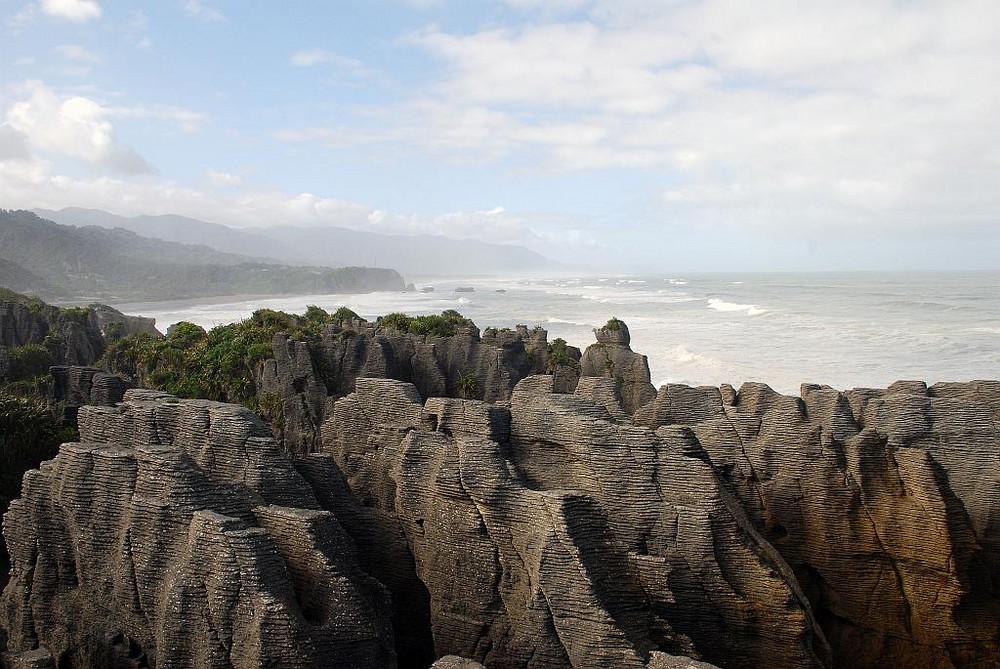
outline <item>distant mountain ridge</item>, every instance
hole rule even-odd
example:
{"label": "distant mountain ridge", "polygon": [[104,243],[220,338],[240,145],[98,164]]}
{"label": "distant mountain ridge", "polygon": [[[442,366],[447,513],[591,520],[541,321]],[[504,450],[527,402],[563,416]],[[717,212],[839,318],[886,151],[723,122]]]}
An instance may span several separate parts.
{"label": "distant mountain ridge", "polygon": [[280,261],[284,263],[328,266],[365,265],[392,268],[405,275],[473,275],[535,272],[546,273],[565,268],[563,264],[523,247],[430,235],[406,235],[384,234],[333,227],[305,227],[283,226],[239,229],[186,217],[173,215],[151,215],[125,217],[94,209],[67,208],[57,211],[36,209],[35,213],[56,222],[72,225],[92,225],[129,230],[141,235],[175,242],[203,244],[219,250]]}
{"label": "distant mountain ridge", "polygon": [[[132,217],[119,216],[102,210],[72,207],[58,210],[33,209],[37,215],[60,224],[80,227],[93,226],[104,228],[119,228],[147,237],[183,244],[199,244],[230,253],[270,260],[280,259],[287,262],[283,257],[291,253],[290,249],[281,248],[281,244],[269,238],[222,225],[176,215],[147,215]],[[365,264],[356,261],[348,264],[358,265]]]}
{"label": "distant mountain ridge", "polygon": [[50,299],[155,300],[239,294],[348,293],[404,289],[403,278],[395,270],[358,267],[313,267],[278,264],[239,254],[222,252],[205,245],[188,245],[141,236],[132,231],[93,226],[79,227],[59,224],[39,217],[32,212],[0,210],[0,285],[22,292],[29,292]]}

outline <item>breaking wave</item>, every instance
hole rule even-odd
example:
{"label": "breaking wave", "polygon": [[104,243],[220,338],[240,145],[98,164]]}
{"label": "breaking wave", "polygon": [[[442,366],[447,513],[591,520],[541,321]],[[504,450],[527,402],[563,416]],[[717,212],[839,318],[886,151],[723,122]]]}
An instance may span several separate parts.
{"label": "breaking wave", "polygon": [[721,312],[744,312],[750,316],[766,313],[766,309],[753,304],[743,304],[727,302],[716,298],[712,298],[708,300],[708,308]]}

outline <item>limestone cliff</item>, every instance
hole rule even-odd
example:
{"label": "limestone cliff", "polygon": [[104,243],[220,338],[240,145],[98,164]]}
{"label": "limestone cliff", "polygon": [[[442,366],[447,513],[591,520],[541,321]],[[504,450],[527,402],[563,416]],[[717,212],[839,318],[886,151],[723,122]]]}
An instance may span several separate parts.
{"label": "limestone cliff", "polygon": [[[666,385],[648,399],[648,372],[621,325],[604,329],[581,361],[579,379],[531,374],[549,360],[544,332],[462,332],[452,338],[390,334],[364,325],[324,329],[320,346],[276,336],[262,377],[277,394],[287,388],[285,417],[301,416],[299,457],[290,456],[251,413],[234,405],[176,399],[147,391],[128,391],[121,406],[80,408],[81,443],[64,445],[57,458],[26,474],[22,499],[12,503],[3,527],[13,560],[12,580],[0,598],[0,629],[9,636],[10,666],[151,666],[281,666],[600,667],[872,667],[935,669],[995,667],[1000,649],[1000,382],[897,383],[887,389],[838,390],[804,384],[799,397],[782,396],[761,384],[716,388]],[[471,394],[461,376],[486,379],[472,399],[434,395]],[[602,359],[636,372],[627,378],[601,371]]]}
{"label": "limestone cliff", "polygon": [[[358,379],[356,392],[337,402],[323,429],[324,446],[334,457],[355,496],[401,530],[429,597],[427,608],[436,654],[469,656],[489,666],[645,666],[654,650],[700,656],[728,667],[820,667],[828,663],[829,650],[789,567],[756,531],[719,482],[693,437],[684,430],[652,431],[616,421],[606,406],[585,395],[603,395],[586,385],[581,395],[552,394],[552,377],[528,377],[518,385],[507,408],[469,400],[434,398],[423,404],[412,386],[391,380]],[[603,397],[613,397],[611,380]]]}
{"label": "limestone cliff", "polygon": [[665,385],[654,402],[636,413],[635,421],[650,428],[688,426],[704,448],[713,467],[759,529],[792,568],[835,652],[838,666],[936,668],[997,666],[1000,644],[1000,382],[941,384],[927,388],[923,383],[903,382],[884,390],[855,390],[841,393],[826,387],[804,385],[800,398],[781,396],[762,384],[746,384],[738,391]]}
{"label": "limestone cliff", "polygon": [[[575,387],[576,377],[571,366],[554,364],[550,359],[546,330],[539,328],[529,329],[523,326],[508,330],[487,329],[483,334],[474,326],[462,327],[452,336],[418,335],[382,328],[375,324],[355,321],[325,326],[318,340],[312,342],[296,341],[286,334],[277,334],[272,343],[274,357],[263,364],[257,379],[258,392],[278,395],[283,401],[283,441],[291,453],[306,453],[320,450],[320,429],[332,400],[352,392],[358,378],[389,378],[412,383],[421,397],[460,397],[494,402],[508,400],[517,382],[529,375],[555,370],[568,388]],[[570,346],[567,361],[574,365],[580,353]]]}
{"label": "limestone cliff", "polygon": [[[105,342],[98,320],[93,311],[85,309],[62,309],[41,303],[28,303],[16,301],[0,301],[0,349],[11,350],[33,344],[42,346],[51,354],[54,364],[71,365],[91,365],[103,354]],[[7,378],[8,369],[0,369],[0,382]]]}
{"label": "limestone cliff", "polygon": [[582,377],[606,377],[614,379],[619,388],[625,412],[630,415],[656,396],[656,391],[650,380],[650,372],[646,356],[634,352],[630,347],[630,335],[627,325],[617,318],[611,318],[605,326],[594,331],[597,341],[586,349],[580,362]]}
{"label": "limestone cliff", "polygon": [[10,649],[18,653],[44,646],[60,667],[224,667],[239,666],[328,667],[395,666],[388,598],[384,587],[360,571],[352,544],[331,512],[321,508],[312,490],[257,419],[240,407],[201,401],[181,402],[149,391],[130,391],[120,408],[84,407],[80,413],[81,443],[63,445],[58,457],[26,475],[22,498],[12,503],[3,525],[13,564],[12,577],[0,601],[0,625],[8,632]]}

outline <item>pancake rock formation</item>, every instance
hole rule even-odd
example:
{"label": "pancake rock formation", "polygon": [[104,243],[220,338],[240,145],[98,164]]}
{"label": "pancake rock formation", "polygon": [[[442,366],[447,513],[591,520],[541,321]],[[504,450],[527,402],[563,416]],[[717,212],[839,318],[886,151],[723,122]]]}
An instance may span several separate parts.
{"label": "pancake rock formation", "polygon": [[[339,325],[326,325],[316,342],[298,341],[281,332],[272,341],[273,358],[265,361],[256,378],[257,392],[278,395],[283,403],[284,446],[292,453],[301,454],[320,451],[320,431],[332,400],[352,392],[358,378],[390,378],[412,383],[422,397],[451,396],[496,402],[509,399],[515,385],[526,376],[552,371],[558,372],[564,386],[571,390],[579,376],[574,367],[554,364],[550,360],[546,331],[541,328],[487,329],[482,333],[474,326],[462,326],[451,336],[418,335],[379,327],[375,324],[361,321],[345,321]],[[575,366],[580,356],[578,349],[568,346],[568,362]]]}
{"label": "pancake rock formation", "polygon": [[358,568],[353,546],[331,512],[321,508],[312,489],[278,447],[265,425],[241,407],[204,401],[179,401],[156,392],[131,390],[118,408],[82,406],[79,416],[81,443],[64,444],[57,457],[25,475],[22,498],[12,503],[3,523],[13,565],[11,579],[0,600],[0,625],[8,633],[8,665],[19,666],[50,653],[57,667],[331,667],[396,666],[386,589]]}
{"label": "pancake rock formation", "polygon": [[635,422],[653,429],[690,428],[729,489],[758,528],[791,567],[835,653],[838,666],[935,668],[1000,666],[1000,381],[926,385],[920,382],[897,382],[885,390],[858,389],[842,393],[824,386],[803,385],[800,398],[782,396],[761,384],[744,384],[737,394],[730,388],[663,386],[654,402],[637,411]]}
{"label": "pancake rock formation", "polygon": [[[941,669],[996,667],[1000,650],[1000,381],[927,385],[902,381],[884,390],[839,391],[805,384],[799,397],[782,396],[761,384],[717,388],[665,385],[648,402],[627,406],[629,386],[614,375],[584,373],[571,392],[553,375],[525,375],[498,402],[423,395],[416,385],[398,379],[356,376],[344,397],[326,397],[315,448],[297,457],[288,456],[253,415],[235,406],[129,390],[120,406],[80,408],[81,443],[64,445],[56,458],[26,474],[22,499],[13,502],[3,525],[13,564],[11,580],[0,599],[0,628],[8,636],[6,666],[213,667],[703,667],[768,668],[873,667]],[[627,358],[627,330],[609,328],[608,355]],[[644,396],[637,372],[633,399]],[[283,365],[297,365],[294,346]]]}

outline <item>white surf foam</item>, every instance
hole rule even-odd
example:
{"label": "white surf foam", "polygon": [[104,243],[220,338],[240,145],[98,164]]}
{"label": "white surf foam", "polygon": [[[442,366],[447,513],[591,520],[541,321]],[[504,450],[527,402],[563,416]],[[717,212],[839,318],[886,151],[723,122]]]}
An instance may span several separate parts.
{"label": "white surf foam", "polygon": [[721,312],[745,312],[747,315],[752,316],[765,313],[767,310],[754,304],[743,304],[728,302],[715,298],[708,299],[708,308]]}

